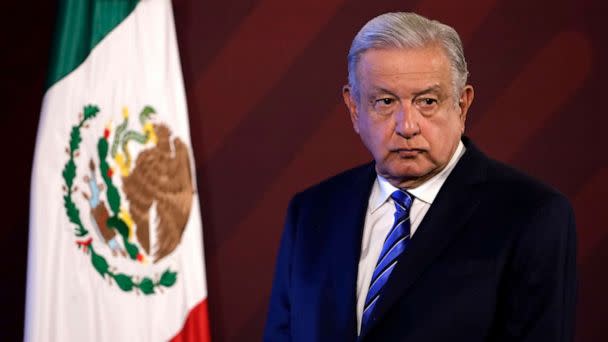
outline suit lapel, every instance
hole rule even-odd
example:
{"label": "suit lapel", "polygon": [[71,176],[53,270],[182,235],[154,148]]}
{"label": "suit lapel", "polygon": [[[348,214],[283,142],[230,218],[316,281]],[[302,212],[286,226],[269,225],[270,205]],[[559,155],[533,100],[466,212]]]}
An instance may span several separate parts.
{"label": "suit lapel", "polygon": [[332,242],[326,245],[333,249],[325,252],[331,256],[330,269],[333,281],[332,302],[340,304],[331,306],[336,311],[332,313],[332,320],[338,336],[346,336],[345,341],[356,339],[356,291],[357,277],[363,227],[370,193],[376,175],[373,162],[365,167],[340,189],[345,189],[331,194],[333,203],[341,203],[338,207],[343,209],[335,212],[335,206],[330,206],[333,210],[327,213],[321,228],[326,229],[330,233],[326,236]]}
{"label": "suit lapel", "polygon": [[483,180],[485,173],[483,160],[484,156],[465,138],[465,144],[467,150],[446,181],[429,209],[405,252],[401,255],[395,268],[383,290],[382,294],[374,310],[374,318],[366,331],[371,332],[375,325],[390,308],[416,281],[419,277],[433,262],[457,235],[477,206],[479,197],[475,195],[475,185]]}

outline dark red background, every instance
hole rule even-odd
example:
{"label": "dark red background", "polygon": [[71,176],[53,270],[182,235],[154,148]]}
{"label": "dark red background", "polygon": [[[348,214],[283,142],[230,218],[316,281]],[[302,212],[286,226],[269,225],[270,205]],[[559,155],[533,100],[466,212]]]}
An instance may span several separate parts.
{"label": "dark red background", "polygon": [[[605,24],[607,7],[601,0],[553,1],[361,1],[324,0],[292,2],[276,0],[225,0],[221,1],[173,0],[189,108],[193,146],[202,201],[212,335],[215,341],[245,341],[260,340],[284,212],[290,196],[296,191],[370,158],[352,131],[339,91],[346,78],[346,54],[352,37],[365,21],[380,13],[393,10],[415,11],[454,26],[463,39],[476,96],[467,125],[468,134],[490,155],[514,165],[556,187],[569,197],[575,208],[578,223],[580,284],[576,341],[601,341],[608,312],[608,277],[605,273],[608,256],[608,210],[603,208],[608,191],[606,86],[608,53]],[[22,339],[27,247],[29,183],[32,156],[56,9],[55,1],[38,4],[11,2],[3,6],[0,21],[2,27],[0,145],[2,149],[2,227],[0,231],[0,293],[3,312],[0,329],[7,339]]]}

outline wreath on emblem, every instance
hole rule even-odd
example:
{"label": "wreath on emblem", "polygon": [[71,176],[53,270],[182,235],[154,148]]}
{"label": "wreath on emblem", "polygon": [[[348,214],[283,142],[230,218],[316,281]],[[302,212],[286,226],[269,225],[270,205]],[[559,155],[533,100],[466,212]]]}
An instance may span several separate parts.
{"label": "wreath on emblem", "polygon": [[[128,130],[128,109],[123,109],[123,121],[112,133],[110,127],[106,127],[103,134],[97,141],[97,158],[90,158],[88,174],[82,178],[88,186],[88,192],[81,191],[90,207],[91,226],[99,233],[96,237],[90,233],[81,219],[80,211],[73,196],[80,191],[75,183],[77,176],[77,165],[75,161],[79,156],[79,148],[82,141],[81,130],[88,128],[88,122],[96,117],[100,110],[96,105],[86,105],[79,117],[79,122],[72,127],[68,146],[65,150],[69,156],[62,173],[64,181],[64,208],[69,221],[75,225],[74,232],[77,247],[90,256],[92,266],[105,279],[115,282],[121,290],[150,295],[174,285],[177,280],[177,273],[168,268],[157,277],[139,276],[120,272],[96,249],[105,243],[114,256],[123,257],[138,263],[156,262],[170,254],[179,244],[186,225],[192,204],[193,190],[188,149],[179,138],[171,138],[171,130],[164,124],[153,124],[150,119],[156,112],[151,106],[145,106],[138,116],[142,130]],[[129,143],[140,145],[141,151],[133,163]],[[150,211],[155,211],[158,220],[155,232],[150,224]],[[121,177],[123,197],[114,181],[114,177]],[[157,240],[155,245],[151,246],[150,233],[156,233]],[[103,182],[97,182],[97,175],[101,176]],[[101,241],[96,244],[97,236]]]}

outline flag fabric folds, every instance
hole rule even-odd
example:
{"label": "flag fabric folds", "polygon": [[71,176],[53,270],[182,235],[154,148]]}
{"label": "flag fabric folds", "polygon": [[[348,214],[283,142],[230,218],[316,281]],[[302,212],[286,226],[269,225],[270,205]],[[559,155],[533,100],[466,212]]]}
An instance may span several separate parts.
{"label": "flag fabric folds", "polygon": [[25,341],[210,341],[206,302],[207,293],[202,244],[202,227],[184,88],[170,0],[62,0],[60,6],[49,74],[49,83],[42,103],[31,182],[29,242],[25,334]]}

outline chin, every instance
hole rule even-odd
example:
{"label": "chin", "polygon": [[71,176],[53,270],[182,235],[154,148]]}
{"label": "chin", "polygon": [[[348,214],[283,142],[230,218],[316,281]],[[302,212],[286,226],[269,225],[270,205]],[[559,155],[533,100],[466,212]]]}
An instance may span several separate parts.
{"label": "chin", "polygon": [[386,165],[376,169],[383,177],[392,179],[401,181],[400,182],[419,178],[425,175],[427,172],[416,164],[412,165],[404,165],[402,161],[399,165]]}

